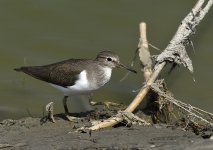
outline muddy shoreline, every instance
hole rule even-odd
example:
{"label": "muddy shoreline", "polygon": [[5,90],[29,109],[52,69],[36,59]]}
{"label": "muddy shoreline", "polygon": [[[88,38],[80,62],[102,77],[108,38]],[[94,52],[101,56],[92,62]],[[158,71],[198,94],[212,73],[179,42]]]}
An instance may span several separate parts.
{"label": "muddy shoreline", "polygon": [[56,117],[56,123],[48,122],[41,125],[40,118],[30,118],[23,118],[19,120],[11,120],[9,119],[1,121],[0,126],[0,149],[18,149],[39,150],[43,149],[47,150],[58,149],[167,149],[176,150],[183,149],[192,150],[201,149],[208,150],[213,149],[212,131],[207,131],[207,134],[212,137],[204,139],[201,135],[197,135],[190,131],[184,131],[180,128],[172,128],[165,125],[159,125],[145,126],[133,125],[129,127],[123,126],[118,127],[114,128],[109,128],[98,131],[92,132],[91,134],[87,133],[83,133],[75,132],[77,128],[83,126],[88,121],[85,117],[76,122],[70,122],[60,117]]}

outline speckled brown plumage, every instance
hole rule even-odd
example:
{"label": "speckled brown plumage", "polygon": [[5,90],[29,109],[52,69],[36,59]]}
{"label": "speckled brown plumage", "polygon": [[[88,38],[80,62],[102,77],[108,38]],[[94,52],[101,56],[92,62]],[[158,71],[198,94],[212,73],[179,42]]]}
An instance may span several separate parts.
{"label": "speckled brown plumage", "polygon": [[79,73],[86,68],[85,64],[91,63],[92,60],[80,59],[71,59],[49,65],[41,66],[36,66],[22,67],[14,70],[19,71],[21,71],[33,77],[46,82],[58,85],[64,87],[71,86],[75,84],[75,82],[78,78]]}

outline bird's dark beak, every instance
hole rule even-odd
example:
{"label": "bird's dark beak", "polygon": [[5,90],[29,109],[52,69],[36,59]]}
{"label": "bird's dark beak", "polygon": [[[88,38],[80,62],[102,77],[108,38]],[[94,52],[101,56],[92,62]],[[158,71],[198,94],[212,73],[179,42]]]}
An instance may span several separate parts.
{"label": "bird's dark beak", "polygon": [[121,63],[118,63],[118,67],[128,69],[126,70],[130,71],[134,73],[137,73],[137,70],[136,72],[133,68],[132,70],[131,68],[126,66]]}

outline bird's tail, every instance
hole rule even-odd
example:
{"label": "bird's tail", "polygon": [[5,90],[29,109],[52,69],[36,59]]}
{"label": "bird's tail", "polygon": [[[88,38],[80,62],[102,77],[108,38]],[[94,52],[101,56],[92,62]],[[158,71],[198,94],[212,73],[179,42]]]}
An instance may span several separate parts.
{"label": "bird's tail", "polygon": [[29,75],[33,77],[44,81],[48,80],[49,76],[48,70],[44,67],[36,66],[26,66],[24,67],[16,68],[13,70],[20,72],[24,72],[24,73]]}
{"label": "bird's tail", "polygon": [[22,68],[14,68],[14,70],[18,72],[22,71]]}

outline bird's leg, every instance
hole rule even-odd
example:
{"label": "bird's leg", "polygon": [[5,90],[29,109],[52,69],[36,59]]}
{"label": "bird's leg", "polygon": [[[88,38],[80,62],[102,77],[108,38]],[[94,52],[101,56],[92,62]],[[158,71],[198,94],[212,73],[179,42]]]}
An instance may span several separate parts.
{"label": "bird's leg", "polygon": [[65,112],[65,114],[69,114],[67,104],[67,100],[68,96],[64,96],[63,100],[63,104]]}
{"label": "bird's leg", "polygon": [[75,121],[73,120],[77,118],[76,117],[70,116],[69,113],[67,105],[67,100],[68,96],[64,96],[63,100],[63,104],[65,112],[65,117],[70,121]]}

